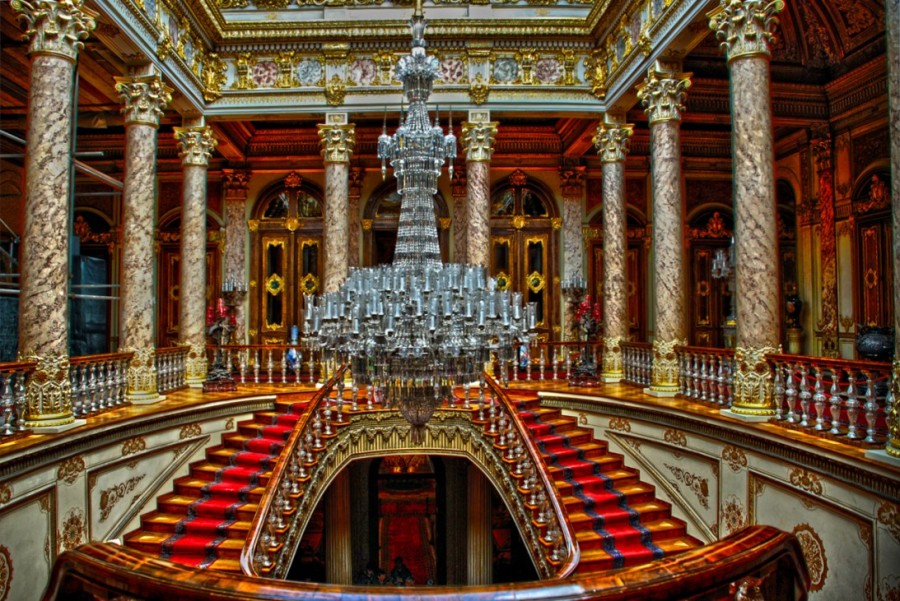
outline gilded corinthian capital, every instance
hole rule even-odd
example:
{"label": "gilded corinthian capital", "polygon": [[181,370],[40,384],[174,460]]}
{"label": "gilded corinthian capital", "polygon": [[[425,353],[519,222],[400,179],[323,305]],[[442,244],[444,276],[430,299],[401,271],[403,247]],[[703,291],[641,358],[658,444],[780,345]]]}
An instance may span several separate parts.
{"label": "gilded corinthian capital", "polygon": [[11,5],[18,15],[19,20],[25,22],[27,27],[21,39],[30,42],[28,54],[49,54],[74,62],[78,53],[83,47],[83,39],[87,38],[96,26],[96,12],[84,7],[82,0],[12,0]]}
{"label": "gilded corinthian capital", "polygon": [[630,149],[630,140],[633,134],[633,124],[627,124],[619,123],[606,116],[600,123],[592,140],[602,163],[624,162]]}
{"label": "gilded corinthian capital", "polygon": [[320,145],[322,149],[322,154],[326,163],[349,163],[355,144],[355,128],[353,124],[344,123],[340,124],[334,123],[318,124],[318,132],[320,139]]}
{"label": "gilded corinthian capital", "polygon": [[465,150],[467,162],[486,162],[491,160],[495,138],[497,131],[498,122],[482,121],[467,121],[462,124],[463,146]]}
{"label": "gilded corinthian capital", "polygon": [[207,167],[212,151],[217,147],[217,141],[211,128],[206,126],[198,127],[174,127],[174,136],[178,143],[180,157],[184,166],[190,165]]}
{"label": "gilded corinthian capital", "polygon": [[776,14],[784,9],[784,2],[780,0],[720,0],[720,6],[709,14],[710,18],[709,27],[716,31],[716,36],[729,61],[740,57],[759,56],[770,57],[770,44],[774,37],[770,29],[779,23]]}
{"label": "gilded corinthian capital", "polygon": [[172,88],[164,84],[158,74],[127,77],[116,77],[115,89],[119,93],[124,105],[121,111],[125,116],[125,124],[142,124],[158,128],[160,118],[171,99]]}
{"label": "gilded corinthian capital", "polygon": [[681,113],[684,109],[683,101],[690,86],[690,73],[678,73],[668,65],[657,60],[650,68],[644,83],[638,87],[638,97],[649,119],[650,126],[660,122],[681,120]]}

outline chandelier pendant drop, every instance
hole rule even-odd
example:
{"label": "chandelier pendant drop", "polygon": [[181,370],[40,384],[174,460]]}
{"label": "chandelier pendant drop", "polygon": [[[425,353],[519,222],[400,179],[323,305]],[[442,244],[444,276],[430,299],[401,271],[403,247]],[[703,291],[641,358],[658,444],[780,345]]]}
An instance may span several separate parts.
{"label": "chandelier pendant drop", "polygon": [[440,63],[425,51],[424,30],[427,24],[419,0],[410,23],[413,49],[396,64],[395,74],[402,83],[408,108],[396,132],[390,137],[385,127],[378,141],[378,155],[382,160],[382,174],[386,174],[386,161],[393,169],[402,203],[393,264],[387,266],[353,269],[338,292],[306,297],[304,334],[308,344],[323,351],[327,358],[350,363],[355,378],[374,387],[387,407],[395,407],[410,424],[413,443],[421,444],[425,426],[440,403],[451,398],[453,386],[479,381],[492,353],[503,362],[513,359],[517,344],[528,341],[536,321],[536,308],[532,302],[523,307],[521,294],[499,291],[483,266],[441,263],[433,199],[444,163],[449,158],[451,174],[457,146],[450,119],[450,130],[445,136],[436,114],[432,125],[426,104]]}

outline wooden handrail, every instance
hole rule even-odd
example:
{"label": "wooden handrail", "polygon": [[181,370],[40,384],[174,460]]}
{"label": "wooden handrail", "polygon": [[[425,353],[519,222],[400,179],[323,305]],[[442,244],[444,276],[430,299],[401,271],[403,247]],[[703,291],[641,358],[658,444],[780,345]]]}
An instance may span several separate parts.
{"label": "wooden handrail", "polygon": [[119,352],[115,353],[105,353],[70,357],[70,365],[78,365],[114,361],[128,361],[130,362],[134,355],[134,352]]}
{"label": "wooden handrail", "polygon": [[26,372],[32,372],[36,369],[37,363],[36,361],[19,361],[15,362],[0,362],[0,373],[11,373],[19,371]]}
{"label": "wooden handrail", "polygon": [[190,347],[186,345],[181,346],[161,347],[157,347],[155,352],[156,356],[164,355],[169,354],[186,353],[190,351]]}
{"label": "wooden handrail", "polygon": [[375,601],[407,598],[418,601],[487,601],[499,598],[527,598],[532,601],[581,601],[593,599],[604,601],[676,600],[686,598],[722,601],[736,599],[733,588],[753,577],[761,578],[762,598],[781,601],[805,601],[810,580],[799,543],[793,535],[768,526],[751,526],[714,543],[671,557],[640,566],[597,573],[577,578],[471,587],[446,586],[384,587],[343,586],[280,581],[185,567],[110,543],[90,543],[60,554],[42,601],[64,601],[84,592],[121,596],[138,600],[175,599],[182,601],[248,601],[296,599],[319,601]]}
{"label": "wooden handrail", "polygon": [[653,347],[652,343],[648,342],[634,342],[628,341],[630,342],[620,342],[620,346],[624,348],[647,349],[652,349]]}
{"label": "wooden handrail", "polygon": [[778,354],[772,353],[765,356],[770,362],[792,363],[797,364],[804,363],[817,365],[825,367],[847,369],[851,368],[858,369],[865,369],[887,373],[891,372],[892,366],[890,362],[885,362],[857,359],[828,358],[823,357],[787,354]]}

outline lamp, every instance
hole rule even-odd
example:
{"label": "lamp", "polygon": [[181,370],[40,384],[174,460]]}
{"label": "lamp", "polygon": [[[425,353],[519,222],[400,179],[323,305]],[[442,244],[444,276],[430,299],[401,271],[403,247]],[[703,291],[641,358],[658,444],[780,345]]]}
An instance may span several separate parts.
{"label": "lamp", "polygon": [[432,125],[426,104],[440,63],[425,51],[424,31],[427,23],[419,0],[409,25],[412,31],[412,51],[397,62],[395,74],[402,83],[408,107],[396,132],[389,136],[385,125],[378,141],[378,155],[382,160],[382,174],[386,176],[386,161],[391,163],[402,200],[394,261],[388,266],[353,269],[339,291],[305,299],[304,334],[308,346],[322,350],[326,358],[350,362],[354,376],[373,387],[388,407],[396,407],[411,426],[412,442],[421,444],[425,426],[441,403],[452,398],[452,386],[480,380],[486,362],[494,352],[501,361],[513,360],[516,343],[529,338],[537,317],[534,303],[523,306],[521,292],[498,291],[483,266],[442,263],[433,204],[438,178],[446,160],[455,158],[457,142],[451,128],[445,136],[436,114]]}

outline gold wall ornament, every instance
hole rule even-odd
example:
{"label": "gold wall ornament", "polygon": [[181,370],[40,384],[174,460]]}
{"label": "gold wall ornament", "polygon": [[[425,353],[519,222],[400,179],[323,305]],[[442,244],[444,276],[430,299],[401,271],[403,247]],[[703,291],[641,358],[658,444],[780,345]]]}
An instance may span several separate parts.
{"label": "gold wall ornament", "polygon": [[57,470],[57,480],[66,482],[68,484],[73,484],[81,473],[85,471],[86,465],[82,456],[73,456],[61,462]]}
{"label": "gold wall ornament", "polygon": [[763,347],[758,349],[737,347],[734,353],[734,393],[731,411],[737,414],[755,416],[775,416],[775,401],[773,395],[773,373],[765,357],[768,354],[780,353],[782,349],[773,347]]}
{"label": "gold wall ornament", "polygon": [[23,40],[29,42],[28,54],[38,55],[43,54],[56,56],[74,63],[78,54],[83,48],[83,42],[97,26],[96,18],[99,14],[84,6],[82,0],[12,0],[11,5],[19,20],[26,24],[26,29],[22,36]]}
{"label": "gold wall ornament", "polygon": [[185,359],[185,378],[188,383],[201,383],[206,380],[208,371],[208,363],[205,348],[205,340],[198,343],[189,344],[190,348],[187,356]]}
{"label": "gold wall ornament", "polygon": [[578,85],[575,76],[575,68],[577,60],[574,49],[564,49],[560,51],[559,60],[563,67],[563,76],[562,85],[569,86]]}
{"label": "gold wall ornament", "polygon": [[253,0],[256,7],[261,10],[278,10],[283,9],[289,6],[291,0]]}
{"label": "gold wall ornament", "polygon": [[481,105],[487,102],[490,92],[489,84],[486,83],[481,73],[478,73],[470,85],[468,94],[471,101],[476,105]]}
{"label": "gold wall ornament", "polygon": [[166,61],[173,49],[173,44],[167,33],[163,29],[158,42],[156,52],[158,58],[162,61]]}
{"label": "gold wall ornament", "polygon": [[511,223],[514,229],[521,229],[525,226],[526,220],[523,215],[517,215],[512,218]]}
{"label": "gold wall ornament", "polygon": [[690,81],[691,73],[680,73],[671,65],[656,61],[648,70],[647,76],[642,84],[638,86],[638,97],[649,119],[649,125],[667,121],[680,121],[687,92],[691,85]]}
{"label": "gold wall ornament", "polygon": [[154,400],[159,397],[157,385],[157,374],[155,362],[155,348],[151,346],[146,348],[126,348],[121,352],[133,352],[134,354],[128,368],[127,378],[128,382],[127,398],[131,401]]}
{"label": "gold wall ornament", "polygon": [[815,473],[802,468],[793,468],[789,475],[789,480],[791,484],[799,488],[817,496],[822,496],[824,492],[823,484],[819,475]]}
{"label": "gold wall ornament", "polygon": [[362,219],[361,222],[361,226],[363,231],[371,231],[373,226],[373,220],[371,219]]}
{"label": "gold wall ornament", "polygon": [[339,106],[343,104],[347,93],[345,84],[337,74],[334,74],[329,82],[325,87],[325,96],[327,104],[331,106]]}
{"label": "gold wall ornament", "polygon": [[132,477],[123,482],[100,491],[99,499],[100,517],[99,522],[104,522],[110,515],[115,506],[130,493],[134,492],[136,486],[147,476],[144,474]]}
{"label": "gold wall ornament", "polygon": [[534,77],[533,72],[535,60],[535,49],[527,48],[521,49],[515,54],[515,58],[519,65],[519,77],[516,83],[524,85],[534,85]]}
{"label": "gold wall ornament", "polygon": [[126,77],[116,77],[115,89],[122,100],[124,107],[120,110],[125,116],[125,124],[143,124],[158,128],[160,117],[164,114],[164,110],[171,101],[173,89],[163,83],[161,77],[157,74]]}
{"label": "gold wall ornament", "polygon": [[384,50],[375,54],[374,58],[378,67],[378,83],[382,85],[391,85],[393,78],[393,68],[395,60],[394,54],[390,51]]}
{"label": "gold wall ornament", "polygon": [[557,231],[561,229],[563,220],[559,217],[555,217],[550,219],[552,229],[557,230]]}
{"label": "gold wall ornament", "polygon": [[467,121],[462,124],[463,144],[464,150],[466,154],[466,162],[485,162],[491,160],[495,138],[497,131],[498,122],[482,121]]}
{"label": "gold wall ornament", "polygon": [[591,92],[597,98],[602,100],[605,99],[608,89],[607,80],[608,76],[607,65],[607,54],[605,50],[601,49],[597,49],[592,52],[590,56],[586,61],[585,77],[591,84]]}
{"label": "gold wall ornament", "polygon": [[686,341],[676,339],[667,341],[654,340],[651,382],[650,390],[660,392],[670,393],[679,391],[679,373],[678,358],[674,347],[686,344]]}
{"label": "gold wall ornament", "polygon": [[652,52],[653,46],[651,37],[647,33],[645,29],[640,32],[637,42],[637,46],[644,57],[649,57]]}
{"label": "gold wall ornament", "polygon": [[141,436],[137,436],[124,441],[121,448],[121,454],[123,457],[143,452],[147,449],[146,440]]}
{"label": "gold wall ornament", "polygon": [[301,222],[298,218],[294,217],[287,217],[284,222],[285,228],[292,232],[297,230],[301,226]]}
{"label": "gold wall ornament", "polygon": [[226,9],[239,8],[246,8],[250,4],[249,0],[216,0],[216,5],[220,8]]}
{"label": "gold wall ornament", "polygon": [[778,22],[777,14],[784,9],[784,2],[780,0],[720,0],[720,5],[709,13],[709,27],[716,32],[716,37],[729,62],[737,58],[757,56],[769,58],[770,54],[770,46],[775,37],[771,30]]}
{"label": "gold wall ornament", "polygon": [[603,347],[602,358],[602,367],[601,376],[606,379],[620,379],[624,377],[623,356],[621,346],[622,336],[606,336],[602,338]]}
{"label": "gold wall ornament", "polygon": [[213,102],[222,96],[222,88],[227,82],[227,67],[224,62],[220,59],[216,53],[209,53],[204,59],[201,72],[201,83],[203,87],[203,97],[206,102]]}
{"label": "gold wall ornament", "polygon": [[244,90],[251,90],[257,87],[251,76],[251,71],[255,63],[250,52],[242,52],[237,55],[234,62],[236,74],[235,82],[231,85],[233,89]]}
{"label": "gold wall ornament", "polygon": [[259,221],[255,219],[251,219],[247,220],[247,225],[248,229],[250,232],[254,232],[258,231],[259,223]]}
{"label": "gold wall ornament", "polygon": [[630,149],[630,140],[633,134],[633,124],[619,123],[606,114],[600,123],[592,140],[602,163],[624,162]]}
{"label": "gold wall ornament", "polygon": [[66,354],[42,356],[27,350],[19,353],[18,361],[33,361],[37,363],[36,368],[28,380],[26,391],[26,404],[24,422],[25,428],[54,427],[69,424],[74,421],[71,403],[71,386],[69,378],[69,358]]}
{"label": "gold wall ornament", "polygon": [[355,128],[353,124],[344,123],[340,124],[327,123],[325,124],[318,124],[318,134],[320,139],[321,153],[326,163],[349,163],[355,144]]}
{"label": "gold wall ornament", "polygon": [[216,147],[218,143],[211,128],[207,126],[195,127],[177,127],[173,128],[174,136],[178,143],[180,157],[183,165],[208,167],[211,154]]}
{"label": "gold wall ornament", "polygon": [[613,417],[615,418],[610,418],[608,426],[610,430],[627,433],[631,432],[631,427],[630,422],[627,418],[621,417]]}
{"label": "gold wall ornament", "polygon": [[293,51],[281,51],[276,56],[274,60],[278,70],[275,87],[280,88],[285,88],[300,87],[300,83],[293,69],[298,62],[296,53]]}
{"label": "gold wall ornament", "polygon": [[721,456],[723,460],[733,472],[737,473],[742,469],[748,467],[748,461],[746,455],[743,450],[732,445],[727,445],[723,448]]}

